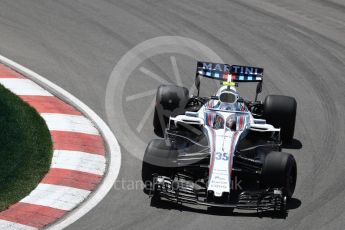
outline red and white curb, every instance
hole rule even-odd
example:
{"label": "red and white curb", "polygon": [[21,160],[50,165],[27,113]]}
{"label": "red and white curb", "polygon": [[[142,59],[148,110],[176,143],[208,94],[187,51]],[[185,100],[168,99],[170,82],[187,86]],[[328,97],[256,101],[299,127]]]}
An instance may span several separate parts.
{"label": "red and white curb", "polygon": [[113,134],[106,124],[89,108],[67,92],[35,73],[0,55],[0,84],[12,91],[37,110],[46,122],[52,136],[54,152],[50,170],[36,188],[26,197],[6,210],[0,213],[0,229],[41,229],[48,225],[50,229],[62,229],[75,221],[90,210],[105,196],[112,186],[119,172],[121,159],[119,146]]}

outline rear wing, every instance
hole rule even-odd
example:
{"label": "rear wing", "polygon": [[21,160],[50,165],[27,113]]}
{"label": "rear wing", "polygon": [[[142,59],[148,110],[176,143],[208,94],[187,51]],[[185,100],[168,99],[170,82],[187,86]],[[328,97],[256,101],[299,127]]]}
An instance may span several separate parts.
{"label": "rear wing", "polygon": [[262,90],[263,74],[264,70],[263,68],[248,66],[232,65],[216,63],[206,62],[197,62],[197,68],[196,72],[195,85],[198,91],[198,95],[199,97],[200,85],[200,77],[204,77],[219,80],[225,82],[234,82],[234,84],[241,82],[258,82],[256,90],[255,102],[257,99],[258,95]]}
{"label": "rear wing", "polygon": [[233,65],[224,64],[207,62],[197,62],[197,66],[196,77],[200,77],[199,76],[223,81],[234,82],[263,82],[263,74],[264,70],[263,68],[247,66]]}

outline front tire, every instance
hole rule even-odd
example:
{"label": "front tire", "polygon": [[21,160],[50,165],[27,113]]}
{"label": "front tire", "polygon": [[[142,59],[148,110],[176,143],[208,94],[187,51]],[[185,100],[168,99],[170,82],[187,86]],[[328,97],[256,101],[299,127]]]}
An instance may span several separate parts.
{"label": "front tire", "polygon": [[153,188],[153,175],[156,174],[162,176],[170,176],[171,171],[174,165],[174,158],[176,158],[176,151],[172,150],[170,146],[166,145],[165,140],[161,139],[153,139],[148,145],[145,152],[142,165],[142,180],[145,185],[145,190],[147,191]]}
{"label": "front tire", "polygon": [[282,188],[285,195],[289,198],[291,198],[294,192],[296,184],[297,176],[297,165],[295,159],[291,154],[280,152],[270,152],[265,158],[262,170],[262,176],[261,180],[262,184],[262,187],[267,188]]}

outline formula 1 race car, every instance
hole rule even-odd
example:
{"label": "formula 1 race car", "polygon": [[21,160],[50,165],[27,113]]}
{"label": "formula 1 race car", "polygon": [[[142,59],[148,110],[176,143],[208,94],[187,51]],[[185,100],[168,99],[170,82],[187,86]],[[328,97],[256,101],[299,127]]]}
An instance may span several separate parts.
{"label": "formula 1 race car", "polygon": [[[155,198],[164,199],[180,203],[186,203],[211,207],[224,207],[262,211],[272,210],[285,213],[287,201],[292,197],[295,189],[297,174],[297,168],[295,158],[290,154],[281,152],[282,144],[293,140],[297,104],[295,99],[291,97],[278,95],[268,95],[263,102],[257,100],[258,94],[262,92],[263,68],[203,62],[198,62],[195,80],[195,85],[198,92],[196,96],[189,96],[188,88],[172,85],[162,85],[157,89],[155,111],[153,123],[155,133],[162,138],[152,140],[148,145],[144,156],[142,170],[142,178],[146,185],[146,191]],[[214,96],[208,97],[199,96],[201,77],[219,80],[222,85]],[[241,82],[257,82],[255,101],[249,101],[242,98],[236,89]]]}

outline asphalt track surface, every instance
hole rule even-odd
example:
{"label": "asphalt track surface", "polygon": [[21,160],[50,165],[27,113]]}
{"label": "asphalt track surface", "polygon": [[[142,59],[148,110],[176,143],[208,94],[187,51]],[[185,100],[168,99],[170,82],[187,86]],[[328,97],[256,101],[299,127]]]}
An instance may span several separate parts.
{"label": "asphalt track surface", "polygon": [[[344,229],[345,219],[344,141],[345,83],[345,2],[341,0],[306,0],[296,1],[282,0],[186,1],[150,1],[80,0],[76,1],[62,0],[0,0],[0,52],[4,55],[39,73],[78,97],[106,120],[105,105],[105,90],[109,76],[114,66],[126,52],[141,42],[158,36],[177,35],[194,39],[209,47],[229,64],[250,64],[265,67],[264,95],[271,93],[295,96],[299,104],[294,144],[287,151],[294,154],[298,163],[298,181],[294,199],[286,219],[248,214],[233,214],[222,212],[210,213],[166,204],[158,207],[151,207],[146,195],[140,190],[114,189],[91,211],[67,229],[257,229]],[[141,161],[122,148],[122,165],[118,180],[140,180]],[[136,124],[141,120],[138,114],[146,110],[153,97],[145,97],[124,107],[128,122]],[[145,67],[160,74],[163,78],[173,80],[170,62],[164,62],[163,57],[146,62]],[[135,84],[126,84],[125,94],[130,95],[140,91],[153,89],[159,84],[138,78]],[[190,82],[195,67],[185,63],[194,63],[175,54],[181,75]],[[148,141],[152,136],[151,122],[146,122],[139,135]]]}

